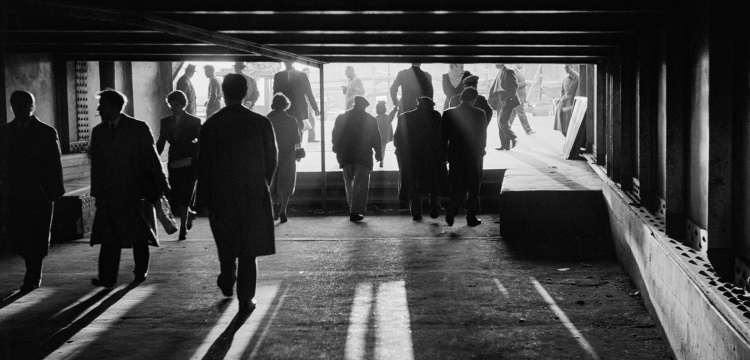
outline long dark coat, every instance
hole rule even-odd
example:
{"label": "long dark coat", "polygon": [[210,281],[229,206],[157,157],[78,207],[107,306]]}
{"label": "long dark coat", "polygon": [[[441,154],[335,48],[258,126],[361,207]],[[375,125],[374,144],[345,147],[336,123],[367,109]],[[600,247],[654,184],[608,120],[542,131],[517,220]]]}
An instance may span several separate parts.
{"label": "long dark coat", "polygon": [[90,147],[91,169],[91,194],[96,200],[96,212],[90,241],[91,245],[98,244],[116,244],[117,240],[112,237],[113,229],[119,236],[119,245],[123,248],[132,247],[133,243],[146,241],[153,246],[158,246],[154,208],[150,205],[157,201],[160,195],[169,191],[169,185],[163,171],[154,144],[153,137],[147,124],[121,113],[121,117],[115,130],[111,130],[108,123],[101,123],[93,128]]}
{"label": "long dark coat", "polygon": [[272,183],[271,191],[272,195],[281,194],[286,194],[293,195],[296,183],[296,162],[295,149],[296,145],[300,144],[300,135],[298,130],[297,121],[293,117],[288,115],[285,111],[279,110],[273,110],[267,116],[271,122],[276,136],[278,151],[278,161],[276,173]]}
{"label": "long dark coat", "polygon": [[208,207],[212,212],[210,220],[215,241],[221,258],[229,258],[270,255],[275,253],[273,212],[270,191],[270,186],[277,164],[277,150],[274,130],[269,119],[238,104],[233,104],[222,109],[205,122],[201,130],[200,141],[198,180],[196,196],[196,207]]}
{"label": "long dark coat", "polygon": [[196,113],[196,96],[194,88],[190,79],[186,75],[182,75],[178,80],[176,84],[176,90],[179,90],[185,93],[188,102],[185,110],[188,114],[195,115]]}
{"label": "long dark coat", "polygon": [[487,135],[486,119],[484,111],[464,103],[457,107],[448,110],[443,113],[441,121],[441,141],[446,150],[448,161],[451,163],[455,162],[468,163],[481,169],[482,159],[485,154],[485,150]]}
{"label": "long dark coat", "polygon": [[554,127],[553,129],[560,131],[566,136],[572,114],[572,110],[577,92],[579,81],[579,75],[575,72],[571,72],[568,77],[565,77],[562,82],[561,91],[561,97],[556,107],[556,113]]}
{"label": "long dark coat", "polygon": [[[431,75],[417,66],[413,66],[408,69],[403,70],[399,72],[390,88],[390,95],[394,104],[399,104],[398,109],[400,114],[417,108],[417,99],[422,96],[426,96],[432,98],[434,94]],[[399,86],[401,89],[401,98],[399,103],[397,96]]]}
{"label": "long dark coat", "polygon": [[55,129],[41,122],[34,115],[26,127],[22,129],[18,120],[0,126],[0,176],[3,212],[5,216],[5,224],[10,244],[10,249],[23,257],[45,257],[48,253],[50,234],[50,228],[53,210],[53,203],[64,194],[64,187],[58,138]]}
{"label": "long dark coat", "polygon": [[408,195],[412,193],[447,194],[447,175],[446,160],[443,146],[441,146],[440,125],[441,117],[440,113],[427,107],[420,106],[413,110],[402,114],[398,119],[398,123],[394,137],[395,152],[398,160],[401,179],[399,193],[399,199],[408,199]]}
{"label": "long dark coat", "polygon": [[313,94],[309,80],[306,74],[296,69],[289,71],[280,71],[274,75],[273,86],[273,94],[280,92],[289,98],[291,104],[287,112],[297,120],[299,129],[302,129],[303,120],[308,119],[308,113],[307,100],[314,110],[318,110],[318,106]]}
{"label": "long dark coat", "polygon": [[340,167],[349,164],[357,164],[365,166],[371,171],[373,167],[373,151],[374,149],[376,159],[381,160],[383,155],[382,151],[380,134],[376,118],[359,108],[355,107],[338,116],[335,121],[334,127],[332,131],[332,151],[336,154]]}
{"label": "long dark coat", "polygon": [[[171,116],[161,119],[159,139],[156,143],[157,152],[161,155],[167,142],[170,144],[168,158],[169,181],[171,188],[169,195],[171,206],[191,206],[193,197],[197,170],[198,139],[200,134],[201,120],[194,116],[185,113],[180,120],[179,126],[176,126],[175,117]],[[190,158],[191,165],[175,168],[171,167],[174,161],[186,159]]]}

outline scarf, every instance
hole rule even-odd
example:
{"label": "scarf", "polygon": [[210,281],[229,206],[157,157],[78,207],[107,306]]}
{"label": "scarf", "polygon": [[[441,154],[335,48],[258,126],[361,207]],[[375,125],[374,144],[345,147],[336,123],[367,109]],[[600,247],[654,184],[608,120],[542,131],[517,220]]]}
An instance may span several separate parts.
{"label": "scarf", "polygon": [[448,73],[451,84],[454,88],[459,86],[460,85],[463,78],[464,72],[463,68],[463,64],[458,64],[454,67],[455,66],[450,66],[449,73]]}

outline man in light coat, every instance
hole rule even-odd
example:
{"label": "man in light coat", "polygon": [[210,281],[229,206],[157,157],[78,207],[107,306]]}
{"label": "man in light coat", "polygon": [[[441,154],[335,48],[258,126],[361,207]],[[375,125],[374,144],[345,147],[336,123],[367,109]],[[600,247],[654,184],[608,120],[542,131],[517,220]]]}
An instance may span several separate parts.
{"label": "man in light coat", "polygon": [[273,211],[270,190],[271,183],[277,164],[277,149],[274,131],[269,119],[242,106],[242,100],[247,90],[246,82],[240,74],[228,74],[222,85],[227,105],[203,124],[201,129],[196,198],[196,206],[203,208],[209,218],[211,229],[217,246],[220,268],[217,284],[225,296],[232,296],[235,283],[241,310],[249,310],[255,307],[255,295],[257,276],[257,257],[275,254]]}
{"label": "man in light coat", "polygon": [[39,287],[41,283],[43,260],[48,254],[50,239],[50,229],[53,212],[54,202],[64,194],[64,188],[58,136],[54,128],[41,122],[34,114],[35,104],[33,95],[25,91],[14,91],[10,99],[11,107],[15,116],[13,121],[0,127],[0,187],[2,195],[2,212],[11,250],[23,257],[26,265],[26,272],[20,292],[29,292]]}
{"label": "man in light coat", "polygon": [[184,73],[178,80],[176,84],[176,90],[180,90],[186,95],[188,102],[185,111],[189,114],[195,116],[196,112],[196,96],[195,92],[191,79],[195,72],[195,65],[190,64],[186,66]]}
{"label": "man in light coat", "polygon": [[160,197],[170,189],[161,165],[149,127],[146,123],[121,113],[127,99],[122,93],[111,89],[100,92],[98,109],[102,122],[93,128],[90,147],[91,169],[91,194],[96,200],[96,212],[90,241],[91,245],[100,244],[99,265],[98,278],[91,279],[94,286],[113,287],[117,280],[121,253],[121,248],[133,248],[135,266],[134,273],[136,282],[144,281],[147,276],[150,256],[148,246],[158,246],[153,204],[159,201]]}
{"label": "man in light coat", "polygon": [[215,68],[211,65],[204,65],[204,72],[209,81],[208,90],[208,99],[206,103],[206,119],[207,119],[218,111],[221,107],[221,102],[223,95],[221,90],[221,86],[219,81],[215,75]]}
{"label": "man in light coat", "polygon": [[501,147],[495,150],[509,150],[517,145],[517,137],[511,129],[509,122],[515,108],[521,104],[517,94],[518,86],[518,78],[514,69],[507,67],[504,63],[496,64],[497,69],[499,70],[495,80],[490,88],[490,92],[488,102],[491,107],[497,111],[497,118],[499,135],[501,142]]}
{"label": "man in light coat", "polygon": [[351,109],[354,105],[354,97],[358,95],[363,96],[365,95],[365,91],[364,86],[360,78],[356,76],[353,66],[346,66],[345,75],[348,80],[347,85],[342,85],[342,90],[345,95],[345,110]]}

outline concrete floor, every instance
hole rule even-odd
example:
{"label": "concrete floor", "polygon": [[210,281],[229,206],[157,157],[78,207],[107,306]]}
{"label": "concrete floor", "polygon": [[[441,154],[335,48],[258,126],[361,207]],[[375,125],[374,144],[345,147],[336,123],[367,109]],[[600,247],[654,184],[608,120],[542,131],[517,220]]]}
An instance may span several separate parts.
{"label": "concrete floor", "polygon": [[408,215],[367,216],[361,224],[351,224],[346,216],[290,217],[289,223],[277,225],[277,255],[261,258],[257,309],[248,316],[237,312],[237,300],[223,297],[215,285],[218,263],[207,220],[199,217],[187,241],[175,241],[176,236],[161,235],[162,247],[152,249],[152,265],[147,281],[131,285],[132,254],[124,250],[119,286],[111,290],[92,287],[88,280],[96,275],[98,247],[91,248],[85,240],[54,245],[46,261],[42,288],[20,297],[16,292],[24,273],[21,259],[10,255],[0,260],[0,292],[5,300],[0,302],[0,358],[99,359],[473,359],[667,359],[670,355],[627,276],[612,258],[561,258],[552,251],[528,250],[535,239],[501,240],[496,216],[484,214],[482,226],[467,228],[462,217],[450,228],[442,218],[414,223]]}

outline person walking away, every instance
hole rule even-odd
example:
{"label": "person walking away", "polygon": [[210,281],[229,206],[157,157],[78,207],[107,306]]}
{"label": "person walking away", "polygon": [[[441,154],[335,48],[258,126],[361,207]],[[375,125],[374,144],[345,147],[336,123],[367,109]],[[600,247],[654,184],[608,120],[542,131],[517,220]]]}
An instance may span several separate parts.
{"label": "person walking away", "polygon": [[376,117],[378,124],[378,128],[381,140],[381,153],[384,155],[379,164],[380,168],[384,167],[385,150],[388,142],[393,141],[394,135],[392,124],[394,118],[397,111],[396,107],[388,114],[386,114],[386,101],[379,101],[376,105]]}
{"label": "person walking away", "polygon": [[373,149],[376,161],[382,161],[381,141],[377,121],[373,116],[365,111],[369,103],[364,96],[355,96],[354,107],[337,117],[332,132],[332,148],[342,169],[347,201],[350,211],[350,221],[355,222],[362,220],[366,209],[369,187],[370,173],[373,167]]}
{"label": "person walking away", "polygon": [[64,194],[64,188],[60,148],[56,130],[42,122],[34,115],[35,99],[31,93],[24,91],[14,91],[9,100],[15,117],[11,122],[0,126],[0,190],[3,219],[10,250],[21,256],[25,260],[26,271],[20,291],[24,293],[39,288],[42,279],[43,261],[48,254],[50,239],[50,228],[53,216],[54,202]]}
{"label": "person walking away", "polygon": [[291,103],[285,95],[278,93],[273,98],[271,106],[272,110],[267,116],[271,123],[276,136],[278,151],[278,161],[277,170],[271,185],[271,193],[274,206],[274,220],[280,219],[281,224],[287,222],[287,208],[290,198],[294,193],[296,182],[296,161],[295,150],[301,147],[301,143],[296,120],[286,112]]}
{"label": "person walking away", "polygon": [[[486,123],[488,127],[492,119],[493,111],[489,104],[487,99],[483,95],[478,95],[473,105],[475,107],[485,111],[486,119]],[[475,75],[469,75],[462,81],[465,88],[471,87],[477,89],[479,77]],[[449,108],[457,107],[461,103],[460,94],[459,94],[451,98]]]}
{"label": "person walking away", "polygon": [[255,79],[251,77],[243,72],[247,66],[242,62],[235,62],[234,67],[236,74],[242,75],[245,79],[247,83],[248,89],[246,95],[243,99],[243,105],[252,110],[260,95]]}
{"label": "person walking away", "polygon": [[145,122],[133,118],[121,112],[127,100],[125,95],[115,90],[108,89],[98,93],[99,103],[98,109],[102,122],[94,127],[92,131],[90,150],[91,178],[91,194],[96,200],[96,209],[90,242],[91,246],[101,245],[99,256],[98,277],[91,280],[94,286],[113,287],[117,280],[122,248],[132,248],[135,265],[134,278],[136,282],[145,281],[148,273],[150,256],[148,246],[159,246],[156,228],[155,212],[153,206],[170,188],[160,162],[149,127]]}
{"label": "person walking away", "polygon": [[438,217],[441,206],[439,197],[441,193],[447,193],[447,175],[444,148],[441,144],[440,128],[441,114],[434,110],[435,103],[429,97],[419,97],[417,109],[405,113],[399,116],[398,124],[394,138],[394,143],[398,160],[401,181],[399,191],[399,198],[408,198],[412,217],[414,221],[420,221],[422,217],[422,194],[429,194],[430,203],[430,217],[434,219]]}
{"label": "person walking away", "polygon": [[495,150],[509,150],[517,145],[517,137],[510,127],[509,122],[511,116],[514,108],[520,104],[517,94],[518,84],[516,73],[513,69],[507,67],[506,64],[496,64],[496,67],[499,71],[491,87],[488,101],[490,106],[497,111],[497,119],[501,146]]}
{"label": "person walking away", "polygon": [[554,130],[561,131],[564,136],[566,136],[572,114],[575,97],[577,93],[579,81],[579,74],[574,69],[572,64],[565,64],[564,69],[568,75],[563,79],[561,89],[561,97],[557,100],[555,105],[556,111]]}
{"label": "person walking away", "polygon": [[476,216],[479,210],[479,195],[487,135],[485,122],[486,117],[483,110],[474,107],[473,103],[478,94],[475,88],[465,88],[461,95],[461,103],[458,107],[450,109],[444,112],[441,121],[441,141],[446,150],[447,157],[449,164],[449,175],[451,199],[450,205],[446,210],[446,221],[449,226],[453,225],[454,219],[460,208],[465,203],[467,226],[476,226],[482,223]]}
{"label": "person walking away", "polygon": [[191,79],[196,71],[195,65],[191,64],[188,64],[185,69],[184,73],[178,80],[176,84],[176,90],[180,90],[186,95],[187,101],[187,105],[185,111],[192,116],[196,116],[196,96],[194,88]]}
{"label": "person walking away", "polygon": [[205,65],[204,68],[205,76],[209,79],[208,92],[208,99],[206,103],[206,119],[207,119],[218,111],[221,107],[221,102],[222,96],[221,85],[219,81],[214,74],[216,69],[211,65]]}
{"label": "person walking away", "polygon": [[201,129],[199,141],[201,145],[198,160],[198,180],[196,194],[196,207],[202,208],[208,216],[211,229],[217,247],[220,266],[220,274],[217,279],[217,285],[225,296],[232,297],[235,284],[241,311],[247,311],[255,307],[255,295],[257,280],[257,257],[275,254],[273,214],[270,187],[277,163],[276,141],[272,125],[269,119],[242,106],[242,100],[247,90],[246,82],[240,74],[227,74],[222,85],[228,105],[206,121]]}
{"label": "person walking away", "polygon": [[509,120],[509,124],[511,127],[517,115],[524,130],[527,135],[531,135],[537,132],[531,129],[525,109],[525,105],[527,100],[527,90],[528,84],[521,71],[523,64],[516,64],[515,68],[515,73],[517,77],[518,85],[517,93],[520,104],[514,108]]}
{"label": "person walking away", "polygon": [[[316,118],[315,111],[312,107],[310,101],[306,101],[308,110],[307,113],[308,119],[310,123],[310,128],[307,132],[307,143],[320,142],[316,138]],[[309,78],[310,72],[308,68],[303,69],[303,73]],[[303,128],[304,130],[304,125]]]}
{"label": "person walking away", "polygon": [[348,80],[346,85],[341,86],[342,90],[345,95],[345,110],[348,110],[352,108],[354,104],[354,97],[358,95],[363,97],[365,94],[365,89],[363,84],[359,77],[357,77],[353,66],[347,66],[345,70],[345,75]]}
{"label": "person walking away", "polygon": [[312,91],[308,76],[301,71],[295,69],[292,62],[284,62],[285,70],[278,72],[274,75],[273,86],[273,93],[283,93],[290,100],[291,105],[287,113],[292,116],[297,120],[301,137],[304,122],[308,117],[308,101],[313,108],[315,115],[319,116],[320,112]]}
{"label": "person walking away", "polygon": [[451,99],[455,96],[459,96],[464,88],[463,80],[472,74],[468,71],[464,71],[464,64],[449,64],[449,73],[443,74],[442,81],[442,86],[445,96],[443,111],[451,107],[450,105]]}
{"label": "person walking away", "polygon": [[188,232],[192,227],[192,223],[195,213],[191,209],[194,199],[194,192],[196,181],[196,170],[198,146],[198,140],[200,133],[201,123],[200,119],[185,112],[187,100],[186,95],[177,89],[168,94],[166,101],[172,111],[172,115],[160,120],[160,134],[156,146],[158,154],[161,155],[166,144],[169,143],[168,164],[168,178],[171,188],[168,197],[171,208],[180,217],[179,240],[185,240]]}
{"label": "person walking away", "polygon": [[[390,88],[390,93],[393,104],[398,108],[399,114],[412,110],[417,107],[417,103],[416,99],[422,96],[426,96],[432,98],[434,92],[432,82],[432,78],[430,74],[421,70],[421,63],[413,63],[409,69],[402,70],[397,74],[396,78]],[[401,90],[401,101],[397,96],[399,87]]]}

